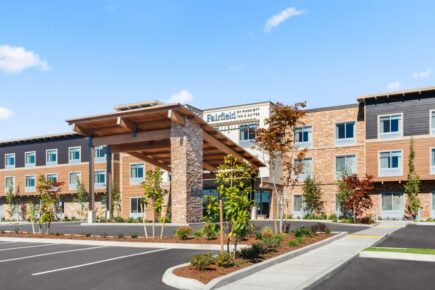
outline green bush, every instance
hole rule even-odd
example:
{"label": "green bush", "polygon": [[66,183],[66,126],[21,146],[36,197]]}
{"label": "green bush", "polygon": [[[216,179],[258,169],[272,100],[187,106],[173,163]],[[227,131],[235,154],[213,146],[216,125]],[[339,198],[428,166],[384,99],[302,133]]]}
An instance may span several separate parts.
{"label": "green bush", "polygon": [[326,227],[325,232],[325,234],[330,234],[331,232],[332,231],[328,228],[330,227]]}
{"label": "green bush", "polygon": [[255,235],[255,239],[257,240],[261,240],[262,238],[262,233],[260,232],[256,232]]}
{"label": "green bush", "polygon": [[288,246],[292,247],[296,247],[303,243],[304,242],[304,238],[302,237],[298,237],[288,242]]}
{"label": "green bush", "polygon": [[258,259],[264,253],[265,249],[263,243],[253,243],[251,247],[243,248],[241,250],[239,256],[240,254],[240,257],[246,260],[249,260],[254,261]]}
{"label": "green bush", "polygon": [[202,235],[202,231],[201,230],[197,230],[193,232],[193,236],[197,238],[200,238]]}
{"label": "green bush", "polygon": [[56,231],[55,236],[62,236],[65,234],[58,232],[57,233]]}
{"label": "green bush", "polygon": [[14,233],[15,231],[15,235],[16,234],[20,233],[20,231],[18,227],[14,227],[13,230]]}
{"label": "green bush", "polygon": [[325,232],[326,228],[327,228],[326,224],[322,223],[316,223],[311,226],[311,230],[313,234],[316,234],[318,232]]}
{"label": "green bush", "polygon": [[131,236],[132,239],[134,239],[138,238],[138,234],[137,233],[133,233]]}
{"label": "green bush", "polygon": [[92,237],[92,233],[89,232],[84,235],[87,237]]}
{"label": "green bush", "polygon": [[106,233],[102,233],[104,234],[101,234],[102,239],[103,238],[107,238],[108,234]]}
{"label": "green bush", "polygon": [[273,231],[271,227],[267,226],[263,228],[261,232],[262,235],[262,239],[272,238],[273,235]]}
{"label": "green bush", "polygon": [[190,262],[192,266],[196,269],[200,271],[203,271],[207,269],[207,267],[213,264],[214,260],[213,256],[210,254],[198,254],[192,256]]}
{"label": "green bush", "polygon": [[206,223],[203,228],[202,231],[207,240],[211,240],[217,238],[217,237],[219,233],[219,225],[212,223]]}
{"label": "green bush", "polygon": [[175,232],[175,235],[178,239],[182,240],[186,240],[190,238],[192,234],[193,230],[191,227],[186,226],[178,228]]}
{"label": "green bush", "polygon": [[124,218],[120,216],[116,216],[114,219],[115,222],[118,223],[124,223],[125,222]]}
{"label": "green bush", "polygon": [[215,262],[217,266],[226,268],[231,267],[235,265],[234,259],[232,257],[229,253],[222,253],[215,257]]}
{"label": "green bush", "polygon": [[297,229],[296,229],[292,231],[293,234],[296,238],[301,237],[312,237],[313,235],[312,230],[310,228],[306,227],[302,227]]}
{"label": "green bush", "polygon": [[117,237],[120,239],[123,239],[124,238],[124,234],[123,233],[119,233]]}
{"label": "green bush", "polygon": [[268,235],[263,235],[263,237],[262,241],[263,241],[266,248],[271,249],[279,247],[283,239],[283,236],[280,234],[271,234],[273,235],[269,237]]}

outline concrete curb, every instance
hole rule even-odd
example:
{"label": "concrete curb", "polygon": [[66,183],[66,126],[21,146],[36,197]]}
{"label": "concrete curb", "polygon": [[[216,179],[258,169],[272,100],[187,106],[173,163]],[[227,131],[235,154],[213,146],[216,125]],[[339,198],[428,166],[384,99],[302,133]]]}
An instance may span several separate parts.
{"label": "concrete curb", "polygon": [[399,260],[413,261],[430,262],[435,262],[435,255],[423,254],[400,253],[396,252],[380,252],[364,251],[359,254],[359,257],[366,258],[384,259]]}
{"label": "concrete curb", "polygon": [[422,226],[435,226],[435,222],[416,222],[415,225]]}
{"label": "concrete curb", "polygon": [[[5,237],[0,237],[0,241],[17,242],[43,243],[56,244],[83,245],[87,245],[119,247],[140,248],[156,248],[177,249],[200,250],[207,250],[216,251],[220,250],[220,245],[198,244],[167,243],[138,242],[131,242],[109,241],[83,240],[47,238],[27,238]],[[246,245],[241,245],[241,247],[246,247]]]}
{"label": "concrete curb", "polygon": [[[343,263],[338,264],[324,272],[318,276],[314,278],[303,284],[304,285],[300,288],[306,290],[313,289],[320,285],[322,283],[327,280],[331,277],[336,273],[342,269],[351,262],[354,258],[358,256],[361,251],[356,251],[350,258],[344,261],[341,262]],[[371,246],[375,246],[379,244],[389,237],[390,234],[386,234],[378,240],[374,242]]]}
{"label": "concrete curb", "polygon": [[310,251],[326,245],[330,243],[346,236],[348,232],[342,232],[329,238],[299,249],[253,265],[214,279],[205,285],[201,283],[203,286],[200,288],[189,288],[192,287],[199,287],[198,284],[191,281],[192,280],[200,283],[198,280],[185,278],[174,275],[173,272],[176,268],[182,267],[189,264],[179,265],[171,268],[166,271],[162,278],[162,282],[168,285],[179,289],[190,290],[212,290],[221,287],[250,275],[254,273],[274,265],[306,253]]}
{"label": "concrete curb", "polygon": [[[143,228],[143,223],[99,223],[97,222],[93,223],[88,223],[84,222],[79,224],[81,225],[79,226],[142,226]],[[178,224],[168,223],[164,225],[166,226],[164,227],[171,227],[175,226],[178,227],[185,226],[189,226],[193,224]],[[160,223],[155,223],[156,227],[159,227],[163,225]],[[152,223],[147,223],[144,225],[148,226],[152,226]]]}
{"label": "concrete curb", "polygon": [[[347,226],[362,227],[373,227],[380,223],[376,222],[372,224],[356,224],[339,222],[335,222],[331,220],[311,219],[286,219],[283,221],[296,222],[312,222],[314,223],[318,222],[327,224],[331,224]],[[274,221],[277,219],[269,219],[265,220],[254,220],[255,222],[268,221]]]}

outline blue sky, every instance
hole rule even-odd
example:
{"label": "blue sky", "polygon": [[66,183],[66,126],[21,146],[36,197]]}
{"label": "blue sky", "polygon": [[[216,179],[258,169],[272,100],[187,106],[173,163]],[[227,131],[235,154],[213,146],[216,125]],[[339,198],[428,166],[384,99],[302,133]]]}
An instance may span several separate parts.
{"label": "blue sky", "polygon": [[435,85],[435,1],[369,0],[365,1],[331,0],[327,1],[245,0],[194,1],[172,0],[147,1],[117,0],[67,0],[11,1],[3,0],[0,11],[0,140],[69,131],[64,119],[112,111],[113,105],[152,99],[167,101],[180,99],[200,108],[204,108],[268,100],[289,103],[306,100],[309,107],[317,107],[353,103],[356,96],[382,91]]}

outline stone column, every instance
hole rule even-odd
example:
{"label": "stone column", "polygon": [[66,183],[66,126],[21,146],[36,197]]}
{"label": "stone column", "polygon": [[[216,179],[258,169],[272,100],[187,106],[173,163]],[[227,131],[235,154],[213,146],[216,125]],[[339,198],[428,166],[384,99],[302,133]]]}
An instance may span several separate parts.
{"label": "stone column", "polygon": [[189,223],[201,221],[203,208],[202,192],[203,188],[203,132],[199,125],[186,118],[184,127],[172,121],[171,136],[171,199],[172,223]]}

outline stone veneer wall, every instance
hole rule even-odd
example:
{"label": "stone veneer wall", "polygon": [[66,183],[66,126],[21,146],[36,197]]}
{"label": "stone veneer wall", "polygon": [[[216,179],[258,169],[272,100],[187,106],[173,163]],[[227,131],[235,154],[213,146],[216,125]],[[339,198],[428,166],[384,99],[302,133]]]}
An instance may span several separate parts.
{"label": "stone veneer wall", "polygon": [[202,198],[203,180],[203,132],[199,125],[194,123],[186,118],[184,127],[172,122],[171,135],[171,179],[171,210],[173,223],[188,223],[201,221],[203,212],[203,202]]}

